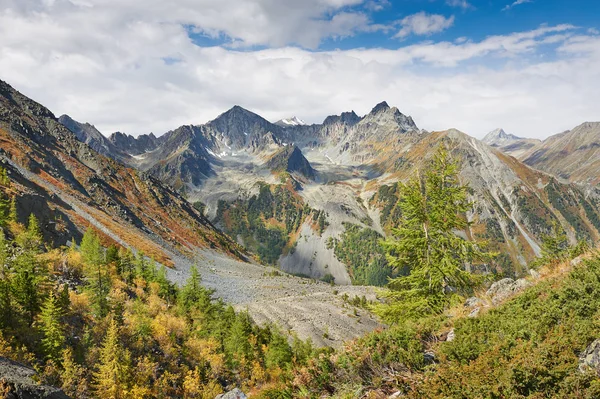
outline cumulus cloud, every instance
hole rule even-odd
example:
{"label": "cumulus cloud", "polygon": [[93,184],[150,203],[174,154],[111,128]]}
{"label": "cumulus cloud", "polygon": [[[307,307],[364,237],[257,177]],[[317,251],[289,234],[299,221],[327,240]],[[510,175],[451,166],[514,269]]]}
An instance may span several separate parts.
{"label": "cumulus cloud", "polygon": [[412,34],[421,36],[424,35],[429,35],[443,31],[452,26],[454,22],[454,16],[446,18],[445,16],[436,14],[429,14],[425,12],[420,12],[403,18],[399,23],[401,28],[395,37],[400,38],[404,38]]}
{"label": "cumulus cloud", "polygon": [[[0,14],[0,77],[58,114],[67,113],[76,119],[93,123],[105,134],[118,130],[134,134],[154,132],[160,134],[184,124],[204,123],[234,105],[239,104],[271,120],[296,115],[310,122],[321,122],[327,115],[353,109],[362,115],[383,99],[411,115],[420,127],[431,130],[455,127],[478,137],[499,126],[518,135],[542,137],[571,128],[585,120],[599,120],[597,105],[600,101],[600,38],[569,25],[545,26],[529,31],[489,37],[479,41],[427,42],[404,46],[397,49],[361,49],[330,51],[312,51],[287,45],[264,48],[235,49],[227,46],[200,47],[190,37],[192,17],[183,17],[197,0],[170,1],[169,7],[182,10],[167,10],[156,0],[137,1],[95,0],[56,0],[52,3],[28,0],[3,1],[4,8]],[[367,4],[340,0],[319,1],[333,8],[335,14],[353,13],[349,6]],[[251,30],[232,35],[245,44],[278,41],[268,35],[258,41]],[[342,35],[348,32],[347,22],[338,21],[324,33]],[[272,27],[271,35],[284,34],[293,39],[294,23],[287,27]],[[225,35],[221,26],[212,34]],[[239,23],[251,24],[239,16]],[[550,45],[552,53],[545,57]]]}
{"label": "cumulus cloud", "polygon": [[534,0],[517,0],[512,3],[506,5],[502,10],[503,11],[507,11],[516,6],[527,3],[530,3]]}

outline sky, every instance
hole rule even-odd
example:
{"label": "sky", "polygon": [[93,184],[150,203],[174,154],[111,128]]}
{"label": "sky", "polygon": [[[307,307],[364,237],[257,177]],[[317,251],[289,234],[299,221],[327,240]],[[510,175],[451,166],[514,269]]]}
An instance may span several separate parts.
{"label": "sky", "polygon": [[413,118],[419,127],[430,131],[456,128],[477,138],[498,127],[519,136],[541,138],[573,128],[585,121],[600,121],[600,0],[106,0],[0,0],[0,78],[59,115],[65,113],[77,120],[94,124],[104,134],[120,131],[135,135],[153,132],[158,135],[182,125],[205,123],[237,104],[273,121],[294,115],[310,123],[320,123],[328,115],[354,110],[361,116],[383,100]]}

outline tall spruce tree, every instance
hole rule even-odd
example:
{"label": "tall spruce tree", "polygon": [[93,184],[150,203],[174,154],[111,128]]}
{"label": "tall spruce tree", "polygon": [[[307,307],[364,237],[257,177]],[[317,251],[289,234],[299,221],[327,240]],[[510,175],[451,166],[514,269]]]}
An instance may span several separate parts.
{"label": "tall spruce tree", "polygon": [[377,307],[376,311],[386,320],[392,322],[442,312],[449,302],[452,295],[468,292],[476,284],[477,278],[466,270],[469,264],[491,260],[492,254],[483,251],[479,243],[461,238],[456,232],[467,229],[469,224],[464,215],[473,207],[468,198],[468,186],[461,184],[458,177],[459,163],[451,158],[443,143],[434,156],[423,176],[417,175],[405,184],[401,184],[399,204],[402,214],[397,227],[392,230],[391,235],[383,244],[390,266],[400,270],[409,270],[409,274],[392,279],[388,284],[389,290],[385,291],[386,303]]}

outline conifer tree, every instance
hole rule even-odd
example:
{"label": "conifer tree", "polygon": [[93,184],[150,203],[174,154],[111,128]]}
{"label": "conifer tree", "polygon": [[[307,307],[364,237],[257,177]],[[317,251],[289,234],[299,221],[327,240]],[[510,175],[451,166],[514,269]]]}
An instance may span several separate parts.
{"label": "conifer tree", "polygon": [[73,352],[71,348],[67,347],[62,353],[61,357],[63,370],[60,377],[62,383],[61,387],[64,392],[71,397],[76,398],[85,396],[86,390],[84,372],[83,367],[76,363],[73,356]]}
{"label": "conifer tree", "polygon": [[225,341],[225,349],[232,367],[236,368],[243,364],[252,360],[252,347],[249,341],[249,338],[252,332],[252,326],[250,316],[245,312],[240,312],[236,317],[232,325],[228,336]]}
{"label": "conifer tree", "polygon": [[16,204],[16,199],[14,196],[11,200],[10,205],[8,219],[12,222],[18,222],[18,216]]}
{"label": "conifer tree", "polygon": [[456,231],[465,230],[469,225],[464,215],[472,206],[467,197],[469,187],[461,184],[458,177],[459,163],[452,159],[442,143],[423,177],[415,176],[408,183],[399,185],[401,194],[399,205],[402,215],[391,235],[383,244],[389,264],[398,270],[408,269],[410,274],[390,280],[386,294],[387,303],[376,308],[377,312],[387,320],[393,322],[426,314],[439,313],[444,309],[453,293],[467,293],[476,283],[476,277],[464,269],[471,263],[489,261],[492,255],[483,251],[479,243],[466,240],[457,235]]}
{"label": "conifer tree", "polygon": [[41,328],[44,337],[42,340],[42,345],[45,353],[48,359],[52,360],[58,364],[60,363],[65,337],[62,327],[61,319],[62,313],[62,309],[58,300],[52,291],[43,305],[40,316]]}
{"label": "conifer tree", "polygon": [[100,352],[99,364],[94,375],[94,382],[93,387],[97,397],[105,399],[120,399],[125,397],[127,385],[128,369],[128,358],[119,341],[119,330],[117,324],[112,317]]}
{"label": "conifer tree", "polygon": [[38,256],[42,241],[37,220],[31,213],[27,230],[19,234],[15,240],[19,246],[20,250],[12,262],[13,270],[12,283],[16,301],[25,313],[25,320],[28,326],[32,326],[36,314],[40,308],[43,295],[43,290],[47,275],[47,269],[41,265]]}
{"label": "conifer tree", "polygon": [[110,291],[110,278],[105,263],[104,251],[101,245],[98,237],[90,227],[85,233],[81,242],[80,247],[82,258],[85,264],[85,272],[89,289],[91,293],[92,304],[94,309],[94,313],[99,317],[103,317],[108,313],[109,309],[107,296]]}
{"label": "conifer tree", "polygon": [[14,296],[12,291],[13,277],[11,271],[10,258],[8,249],[9,249],[5,239],[4,232],[0,230],[0,329],[15,328],[15,315],[14,311],[15,307],[14,300]]}
{"label": "conifer tree", "polygon": [[201,277],[195,264],[190,267],[190,276],[185,284],[181,289],[179,296],[179,303],[185,313],[194,308],[202,309],[204,313],[209,313],[211,306],[211,292],[201,285]]}
{"label": "conifer tree", "polygon": [[265,357],[266,366],[272,368],[277,367],[284,368],[291,363],[293,354],[289,344],[288,343],[286,338],[278,331],[274,329],[271,334],[271,337]]}

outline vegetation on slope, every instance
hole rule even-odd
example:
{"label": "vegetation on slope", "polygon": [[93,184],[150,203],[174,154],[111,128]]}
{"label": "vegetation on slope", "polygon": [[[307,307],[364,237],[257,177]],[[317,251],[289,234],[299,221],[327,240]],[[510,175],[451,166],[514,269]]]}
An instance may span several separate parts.
{"label": "vegetation on slope", "polygon": [[275,264],[286,248],[293,248],[293,236],[308,217],[312,218],[316,230],[321,234],[327,226],[326,216],[324,212],[312,209],[306,205],[302,199],[295,191],[289,179],[287,184],[269,185],[264,183],[260,185],[258,194],[246,199],[240,198],[230,203],[223,200],[218,201],[217,221],[231,237],[240,239],[246,248],[257,255],[262,262],[269,264]]}
{"label": "vegetation on slope", "polygon": [[345,231],[340,235],[339,239],[333,239],[329,245],[333,245],[336,257],[342,262],[348,266],[349,272],[353,283],[359,285],[363,285],[384,286],[388,282],[388,278],[394,274],[385,257],[384,251],[380,244],[382,236],[374,230],[351,223],[344,223]]}
{"label": "vegetation on slope", "polygon": [[212,298],[212,292],[201,285],[201,278],[194,267],[187,282],[180,289],[166,279],[166,270],[140,253],[134,255],[131,251],[113,246],[103,249],[99,236],[91,229],[85,233],[79,248],[50,248],[43,245],[36,218],[31,216],[26,227],[13,220],[9,207],[0,209],[0,337],[0,355],[36,367],[44,383],[60,387],[70,396],[78,398],[212,398],[232,386],[239,386],[247,390],[263,388],[289,380],[291,367],[305,362],[313,351],[310,344],[294,339],[292,343],[274,327],[257,327],[246,313],[235,313],[231,307]]}

